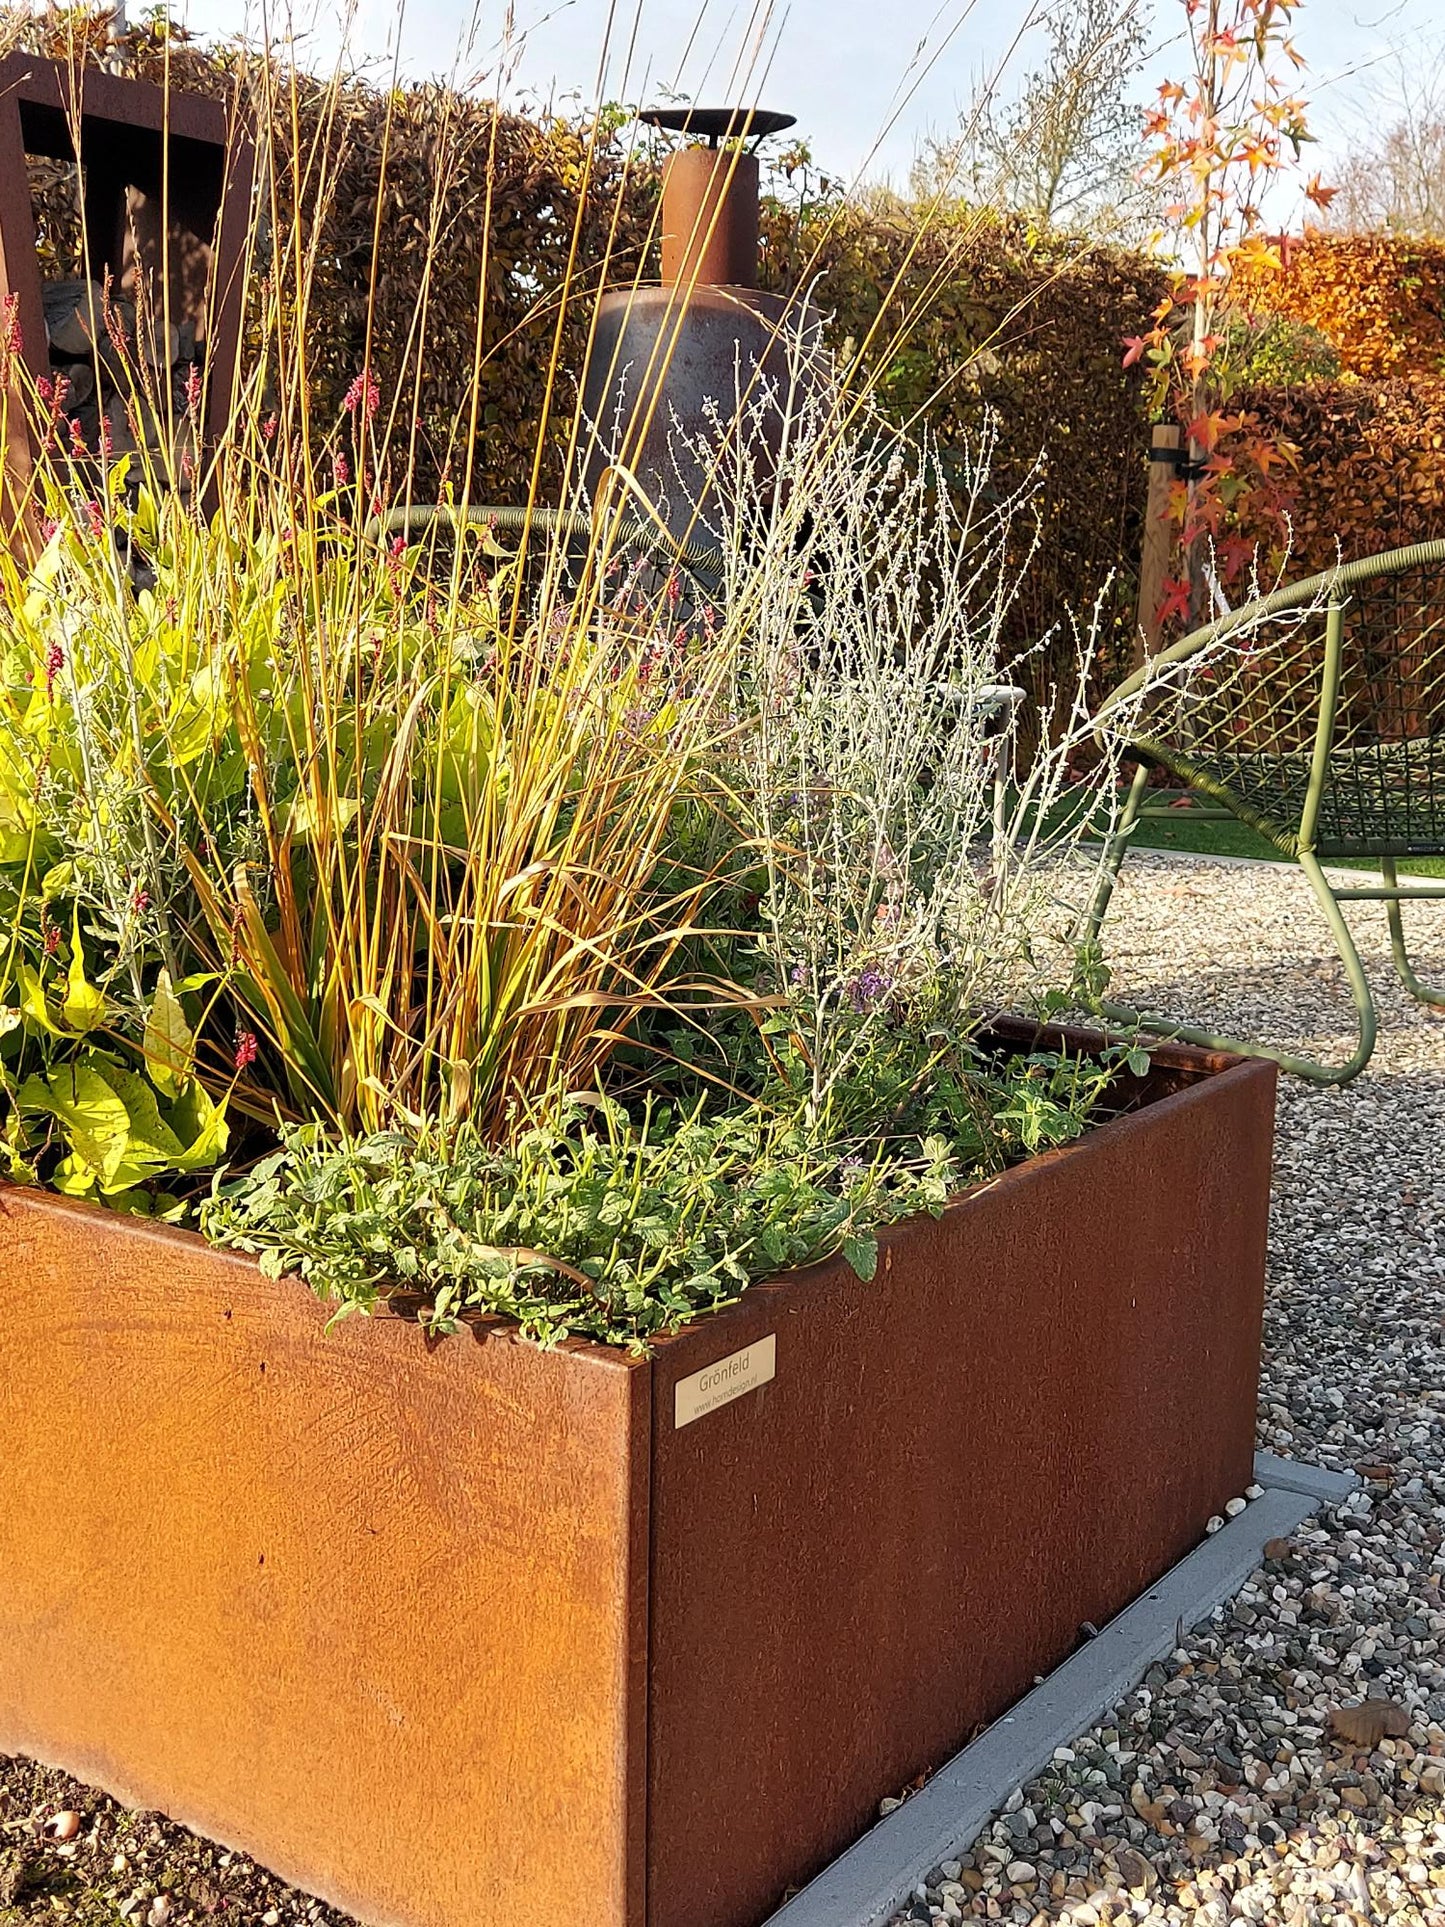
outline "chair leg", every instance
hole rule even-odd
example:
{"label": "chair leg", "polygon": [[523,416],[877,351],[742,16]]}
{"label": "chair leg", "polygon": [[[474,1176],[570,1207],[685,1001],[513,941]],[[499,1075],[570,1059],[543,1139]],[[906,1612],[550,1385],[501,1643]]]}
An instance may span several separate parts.
{"label": "chair leg", "polygon": [[1131,841],[1148,780],[1148,767],[1141,763],[1137,769],[1116,828],[1106,846],[1101,874],[1093,899],[1080,927],[1080,944],[1086,953],[1097,946],[1100,929]]}
{"label": "chair leg", "polygon": [[[1445,989],[1427,985],[1417,976],[1408,956],[1403,927],[1402,907],[1399,898],[1386,898],[1386,907],[1393,961],[1401,983],[1410,995],[1421,1003],[1438,1008],[1445,1008]],[[1392,889],[1398,888],[1397,865],[1393,859],[1381,859],[1381,872],[1386,885]]]}
{"label": "chair leg", "polygon": [[1111,1021],[1212,1050],[1273,1060],[1285,1070],[1317,1083],[1341,1086],[1356,1077],[1371,1060],[1377,1032],[1376,1010],[1370,987],[1344,915],[1315,856],[1301,851],[1298,860],[1326,916],[1346,972],[1356,1010],[1358,1034],[1355,1048],[1345,1063],[1335,1066],[1287,1051],[1177,1023],[1158,1013],[1143,1012],[1100,998],[1094,1008]]}

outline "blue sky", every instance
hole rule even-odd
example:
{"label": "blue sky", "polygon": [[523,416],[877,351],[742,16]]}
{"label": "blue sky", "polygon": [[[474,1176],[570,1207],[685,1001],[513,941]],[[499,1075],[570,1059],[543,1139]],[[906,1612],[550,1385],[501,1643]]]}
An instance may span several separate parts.
{"label": "blue sky", "polygon": [[[1005,66],[1004,84],[1029,64],[1028,18],[1066,0],[775,0],[770,18],[759,17],[764,0],[662,0],[611,0],[616,8],[604,97],[636,101],[673,87],[693,99],[720,103],[740,96],[795,112],[820,164],[845,177],[904,180],[919,138],[952,125],[980,77]],[[1402,57],[1418,65],[1422,47],[1445,44],[1438,0],[1308,0],[1298,15],[1297,42],[1311,64],[1307,82],[1322,171],[1371,125],[1387,117]],[[610,0],[512,0],[521,52],[512,54],[508,85],[513,94],[595,97]],[[400,24],[402,66],[412,75],[449,72],[467,33],[470,0],[408,0]],[[393,50],[399,25],[395,0],[357,0],[350,44],[363,57],[383,61]],[[198,31],[231,33],[256,24],[260,4],[281,8],[287,0],[178,0],[178,11]],[[340,34],[337,0],[291,0],[316,58],[333,59]],[[470,76],[495,65],[507,11],[506,0],[489,1],[476,40],[461,56],[460,72]],[[1154,0],[1155,69],[1162,76],[1180,65],[1168,42],[1181,0]]]}

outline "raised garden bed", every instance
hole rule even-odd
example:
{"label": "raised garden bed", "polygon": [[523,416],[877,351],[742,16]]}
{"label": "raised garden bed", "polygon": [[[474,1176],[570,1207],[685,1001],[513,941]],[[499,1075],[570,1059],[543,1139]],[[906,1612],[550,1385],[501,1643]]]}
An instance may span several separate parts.
{"label": "raised garden bed", "polygon": [[1272,1064],[1161,1050],[1134,1110],[959,1197],[944,1215],[884,1231],[877,1277],[865,1285],[840,1261],[770,1281],[640,1358],[580,1342],[545,1354],[492,1325],[437,1342],[400,1317],[335,1327],[306,1291],[187,1235],[27,1190],[5,1189],[0,1323],[0,1751],[29,1753],[231,1844],[367,1921],[437,1927],[576,1913],[598,1927],[751,1927],[863,1829],[881,1798],[928,1772],[1178,1558],[1251,1477],[1275,1076]]}

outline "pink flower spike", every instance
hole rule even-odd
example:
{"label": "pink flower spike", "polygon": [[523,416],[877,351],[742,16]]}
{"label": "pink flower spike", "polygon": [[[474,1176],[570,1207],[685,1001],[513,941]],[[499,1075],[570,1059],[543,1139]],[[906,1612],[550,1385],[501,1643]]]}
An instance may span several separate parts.
{"label": "pink flower spike", "polygon": [[352,381],[345,397],[344,405],[347,412],[356,415],[361,415],[368,424],[372,421],[379,407],[380,399],[379,385],[368,367],[364,368]]}
{"label": "pink flower spike", "polygon": [[234,1062],[235,1071],[239,1074],[255,1062],[258,1050],[257,1038],[253,1032],[248,1030],[238,1032],[235,1045]]}

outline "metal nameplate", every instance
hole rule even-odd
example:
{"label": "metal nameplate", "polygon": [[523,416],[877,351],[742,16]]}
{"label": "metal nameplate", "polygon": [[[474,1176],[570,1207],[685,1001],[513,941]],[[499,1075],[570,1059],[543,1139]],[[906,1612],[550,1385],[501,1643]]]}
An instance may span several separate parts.
{"label": "metal nameplate", "polygon": [[675,1430],[772,1381],[776,1370],[776,1335],[770,1334],[679,1381],[675,1388]]}

